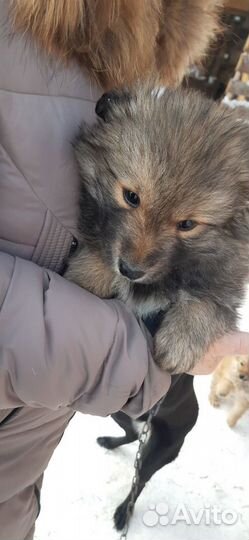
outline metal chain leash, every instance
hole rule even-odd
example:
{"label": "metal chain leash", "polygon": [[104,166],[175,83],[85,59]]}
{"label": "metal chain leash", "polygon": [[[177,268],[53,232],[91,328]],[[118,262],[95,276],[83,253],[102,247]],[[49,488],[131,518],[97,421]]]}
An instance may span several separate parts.
{"label": "metal chain leash", "polygon": [[138,439],[139,441],[139,446],[136,455],[134,465],[135,472],[132,481],[130,496],[129,502],[127,506],[126,517],[126,521],[125,526],[120,536],[120,540],[127,540],[128,532],[130,521],[134,508],[139,487],[140,479],[140,472],[142,465],[142,452],[145,445],[148,437],[151,430],[151,423],[154,416],[156,416],[165,397],[165,395],[150,411],[147,419],[145,423]]}

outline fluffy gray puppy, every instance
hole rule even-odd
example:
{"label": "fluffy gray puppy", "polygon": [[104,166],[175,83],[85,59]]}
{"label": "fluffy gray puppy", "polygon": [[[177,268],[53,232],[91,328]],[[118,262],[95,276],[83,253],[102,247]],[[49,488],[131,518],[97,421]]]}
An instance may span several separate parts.
{"label": "fluffy gray puppy", "polygon": [[81,183],[79,230],[81,241],[76,253],[69,261],[66,277],[99,296],[105,298],[115,297],[128,304],[139,317],[156,316],[159,312],[161,322],[154,338],[155,360],[164,369],[174,373],[189,371],[218,337],[236,328],[237,310],[242,301],[249,268],[249,126],[235,118],[232,111],[205,98],[199,94],[180,90],[151,91],[148,87],[141,86],[134,89],[104,95],[96,107],[100,117],[94,127],[83,125],[75,144],[75,152],[79,167]]}

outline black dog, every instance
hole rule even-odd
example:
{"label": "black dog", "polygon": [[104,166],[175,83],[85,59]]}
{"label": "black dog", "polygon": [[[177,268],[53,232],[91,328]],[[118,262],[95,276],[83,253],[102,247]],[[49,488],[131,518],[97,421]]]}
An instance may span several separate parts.
{"label": "black dog", "polygon": [[[165,465],[170,463],[177,457],[186,436],[196,423],[198,415],[198,405],[193,386],[193,377],[189,375],[174,375],[172,378],[172,384],[163,402],[157,415],[153,418],[151,432],[147,443],[142,454],[142,464],[140,472],[140,481],[136,499],[154,473],[160,469]],[[132,420],[121,411],[111,416],[124,430],[126,434],[122,437],[101,437],[97,439],[98,443],[105,448],[112,450],[120,446],[134,441],[138,439],[138,434],[135,430]],[[114,519],[115,525],[118,530],[123,529],[126,523],[127,509],[130,499],[130,493],[119,507],[115,510]],[[142,422],[146,421],[148,414],[141,416],[138,420]]]}

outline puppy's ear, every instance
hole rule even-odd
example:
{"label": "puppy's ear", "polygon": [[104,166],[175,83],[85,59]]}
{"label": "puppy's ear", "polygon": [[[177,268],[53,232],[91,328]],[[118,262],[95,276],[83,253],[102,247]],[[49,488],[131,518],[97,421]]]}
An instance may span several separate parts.
{"label": "puppy's ear", "polygon": [[106,122],[110,121],[111,119],[119,109],[119,107],[129,103],[131,99],[131,94],[125,90],[121,91],[117,90],[112,91],[107,93],[104,93],[97,103],[95,108],[95,112],[100,118]]}

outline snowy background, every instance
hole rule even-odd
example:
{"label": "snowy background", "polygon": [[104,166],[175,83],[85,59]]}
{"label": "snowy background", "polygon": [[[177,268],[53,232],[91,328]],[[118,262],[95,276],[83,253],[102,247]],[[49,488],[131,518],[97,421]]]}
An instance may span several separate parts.
{"label": "snowy background", "polygon": [[[166,540],[249,540],[249,412],[239,421],[237,427],[232,430],[226,425],[226,409],[215,410],[209,405],[208,398],[210,383],[210,376],[196,377],[195,386],[200,408],[198,423],[189,435],[177,460],[156,473],[137,501],[128,536],[128,540]],[[113,528],[112,516],[116,507],[128,494],[133,473],[133,464],[137,443],[133,443],[111,452],[99,447],[96,443],[96,437],[102,435],[119,435],[122,431],[110,418],[104,419],[81,415],[77,413],[69,426],[46,471],[42,494],[42,509],[37,524],[35,540],[117,540],[120,536]],[[249,294],[243,312],[241,327],[245,330],[249,330]],[[212,512],[216,507],[219,512],[218,520],[224,523],[214,523],[215,519]],[[183,511],[179,505],[185,505],[185,520],[178,521],[176,516],[183,517]],[[195,525],[191,512],[198,520],[198,511],[200,523]],[[176,524],[171,523],[175,514]]]}

